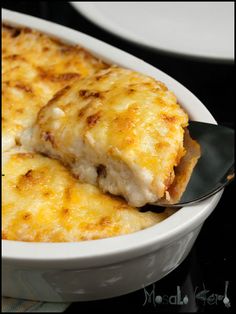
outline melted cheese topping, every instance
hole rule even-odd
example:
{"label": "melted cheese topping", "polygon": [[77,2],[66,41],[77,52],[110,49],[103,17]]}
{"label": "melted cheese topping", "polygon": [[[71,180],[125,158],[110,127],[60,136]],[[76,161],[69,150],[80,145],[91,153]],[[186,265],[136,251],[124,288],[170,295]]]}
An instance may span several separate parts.
{"label": "melted cheese topping", "polygon": [[[174,95],[163,84],[143,75],[122,68],[110,67],[90,54],[79,46],[71,46],[31,29],[2,26],[2,119],[3,141],[2,239],[41,242],[63,242],[105,238],[134,232],[156,224],[175,212],[168,208],[162,213],[142,212],[128,204],[122,199],[103,193],[94,186],[97,185],[105,192],[122,195],[131,203],[138,206],[161,199],[179,198],[185,187],[198,157],[199,147],[188,137],[183,146],[183,137],[188,120],[187,116],[179,106]],[[54,158],[58,158],[71,167],[76,177],[71,176],[70,171],[57,161],[31,151],[33,150],[43,152]],[[79,182],[79,178],[94,185]],[[188,149],[186,156],[184,146]]]}
{"label": "melted cheese topping", "polygon": [[3,183],[2,198],[2,238],[10,240],[30,241],[39,242],[58,242],[77,241],[95,239],[110,237],[134,232],[151,226],[161,221],[170,215],[174,211],[168,210],[160,214],[148,212],[142,213],[135,208],[130,207],[126,202],[121,199],[112,197],[102,193],[94,186],[80,183],[68,173],[68,170],[57,161],[48,158],[35,153],[12,153],[5,153],[2,179]]}
{"label": "melted cheese topping", "polygon": [[[185,152],[183,144],[184,130],[188,123],[187,114],[180,108],[173,93],[168,90],[164,84],[144,75],[126,69],[112,67],[107,70],[103,70],[92,76],[77,81],[57,94],[50,101],[39,113],[33,132],[30,142],[27,138],[24,142],[35,149],[56,158],[71,166],[75,174],[82,180],[99,186],[105,191],[124,196],[129,203],[134,206],[142,206],[146,203],[156,201],[163,196],[174,179],[174,169],[179,163]],[[102,166],[104,171],[99,171]]]}
{"label": "melted cheese topping", "polygon": [[57,91],[76,80],[94,73],[100,69],[107,68],[106,64],[91,55],[79,46],[73,46],[67,45],[36,31],[26,28],[16,28],[8,26],[2,26],[2,108],[3,150],[6,151],[15,145],[19,144],[21,132],[33,123],[40,108],[46,104]]}

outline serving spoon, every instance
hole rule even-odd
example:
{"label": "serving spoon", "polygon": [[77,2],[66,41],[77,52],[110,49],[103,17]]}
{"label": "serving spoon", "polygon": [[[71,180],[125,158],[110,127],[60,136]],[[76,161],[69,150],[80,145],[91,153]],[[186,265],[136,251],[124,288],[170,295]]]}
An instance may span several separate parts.
{"label": "serving spoon", "polygon": [[234,176],[234,130],[230,128],[219,125],[211,124],[202,122],[190,121],[188,128],[192,138],[196,140],[201,145],[201,155],[194,169],[190,180],[185,191],[182,196],[179,202],[174,204],[152,204],[162,207],[181,207],[191,205],[203,201],[216,193],[222,189],[233,180]]}

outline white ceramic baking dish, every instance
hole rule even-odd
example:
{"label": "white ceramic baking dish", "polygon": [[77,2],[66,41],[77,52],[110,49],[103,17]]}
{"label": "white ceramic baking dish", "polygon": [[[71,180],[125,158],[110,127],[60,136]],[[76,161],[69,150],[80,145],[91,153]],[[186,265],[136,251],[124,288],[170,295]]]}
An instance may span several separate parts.
{"label": "white ceramic baking dish", "polygon": [[[176,268],[188,254],[194,243],[205,220],[217,205],[222,193],[221,192],[199,204],[183,208],[167,219],[152,227],[129,235],[125,235],[112,238],[74,243],[30,243],[2,240],[2,292],[4,296],[47,301],[76,301],[102,299],[121,295],[141,288],[158,280]],[[27,26],[57,37],[64,41],[74,44],[79,44],[106,61],[126,67],[154,77],[163,82],[176,94],[179,102],[187,111],[193,120],[216,123],[213,117],[199,100],[189,91],[179,83],[158,69],[131,55],[98,40],[74,30],[40,19],[6,10],[2,10],[3,22],[14,25]]]}

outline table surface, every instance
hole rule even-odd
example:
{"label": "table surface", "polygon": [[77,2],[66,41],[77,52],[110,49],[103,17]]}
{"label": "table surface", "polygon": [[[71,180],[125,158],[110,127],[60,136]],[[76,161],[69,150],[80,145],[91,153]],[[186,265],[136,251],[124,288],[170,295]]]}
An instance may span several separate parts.
{"label": "table surface", "polygon": [[[145,289],[150,293],[154,288],[156,296],[175,296],[179,285],[182,296],[186,295],[190,298],[188,304],[178,305],[165,302],[167,304],[147,303],[144,289],[119,297],[106,300],[73,303],[65,312],[77,311],[81,313],[85,311],[108,312],[145,313],[156,312],[167,312],[171,313],[182,312],[211,312],[228,313],[233,311],[235,298],[235,283],[233,279],[233,234],[235,239],[235,233],[233,229],[234,220],[233,211],[233,194],[235,190],[235,182],[226,188],[222,198],[215,210],[206,221],[196,242],[188,257],[178,268],[161,280]],[[213,63],[203,61],[187,59],[182,57],[165,54],[134,45],[110,34],[96,26],[74,10],[69,3],[62,1],[53,2],[41,1],[36,2],[24,1],[2,1],[2,7],[47,19],[80,31],[102,40],[128,52],[144,60],[170,75],[188,88],[199,98],[215,117],[218,123],[235,128],[234,117],[234,65]],[[217,295],[224,295],[225,281],[229,281],[228,296],[232,306],[227,309]]]}

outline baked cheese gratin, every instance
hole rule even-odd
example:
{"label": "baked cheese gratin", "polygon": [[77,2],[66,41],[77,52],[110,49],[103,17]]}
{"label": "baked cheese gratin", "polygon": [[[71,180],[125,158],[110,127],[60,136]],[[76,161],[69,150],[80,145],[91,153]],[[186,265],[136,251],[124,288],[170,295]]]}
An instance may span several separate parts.
{"label": "baked cheese gratin", "polygon": [[9,152],[4,154],[2,179],[3,183],[2,198],[2,239],[12,240],[40,242],[72,242],[110,237],[134,232],[148,227],[160,222],[172,213],[171,208],[162,213],[140,212],[137,209],[130,206],[122,199],[101,193],[98,188],[88,184],[84,184],[80,183],[70,174],[66,168],[57,161],[35,153],[15,152]]}
{"label": "baked cheese gratin", "polygon": [[41,242],[69,242],[110,237],[131,233],[152,226],[173,214],[175,210],[165,209],[162,213],[144,212],[135,207],[159,201],[173,202],[179,199],[185,188],[200,154],[199,145],[191,139],[186,128],[188,124],[188,116],[179,106],[173,93],[168,90],[163,83],[130,70],[108,65],[79,46],[71,46],[32,29],[2,25],[2,132],[3,141],[2,238],[9,240]]}
{"label": "baked cheese gratin", "polygon": [[24,133],[22,141],[26,146],[51,157],[59,159],[66,165],[70,167],[73,173],[80,181],[89,183],[97,186],[104,192],[108,192],[115,195],[122,195],[131,206],[141,207],[147,203],[166,202],[176,201],[177,192],[173,200],[170,191],[183,191],[199,155],[198,145],[193,141],[195,154],[192,159],[188,157],[190,167],[185,169],[189,175],[183,174],[181,181],[181,189],[177,186],[173,187],[175,176],[175,171],[186,153],[186,147],[184,147],[184,136],[188,122],[188,116],[180,107],[173,93],[167,89],[164,84],[150,77],[125,69],[114,66],[76,81],[58,92],[39,112],[35,125]]}
{"label": "baked cheese gratin", "polygon": [[68,45],[41,33],[27,28],[19,28],[3,25],[2,29],[2,134],[3,151],[7,151],[16,145],[20,145],[20,136],[23,130],[32,125],[40,108],[46,104],[53,96],[54,94],[67,85],[78,79],[93,74],[98,70],[108,67],[105,63],[96,58],[80,47]]}

